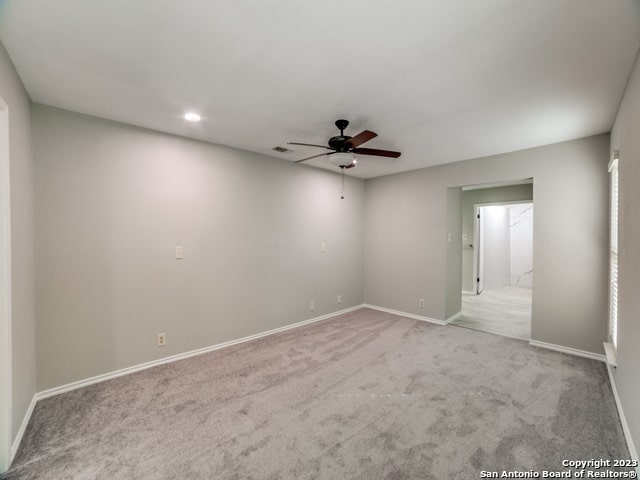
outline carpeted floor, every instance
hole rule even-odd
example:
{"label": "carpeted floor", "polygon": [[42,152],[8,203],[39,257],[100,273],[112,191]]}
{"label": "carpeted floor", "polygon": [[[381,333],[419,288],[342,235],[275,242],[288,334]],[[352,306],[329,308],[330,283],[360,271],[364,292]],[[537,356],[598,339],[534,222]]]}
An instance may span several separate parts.
{"label": "carpeted floor", "polygon": [[462,328],[438,326],[366,309],[339,317],[80,389],[38,402],[15,461],[3,479],[459,479],[479,479],[481,470],[565,470],[560,461],[629,458],[604,363],[531,347],[525,342]]}

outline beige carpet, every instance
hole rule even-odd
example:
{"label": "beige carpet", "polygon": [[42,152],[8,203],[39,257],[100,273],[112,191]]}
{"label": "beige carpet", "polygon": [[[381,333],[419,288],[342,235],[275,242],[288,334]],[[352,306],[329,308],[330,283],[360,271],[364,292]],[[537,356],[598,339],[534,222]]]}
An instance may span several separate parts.
{"label": "beige carpet", "polygon": [[561,460],[628,458],[628,454],[603,363],[530,347],[524,342],[462,328],[437,326],[366,309],[343,316],[77,390],[38,403],[14,464],[5,479],[477,479],[482,470],[563,470]]}

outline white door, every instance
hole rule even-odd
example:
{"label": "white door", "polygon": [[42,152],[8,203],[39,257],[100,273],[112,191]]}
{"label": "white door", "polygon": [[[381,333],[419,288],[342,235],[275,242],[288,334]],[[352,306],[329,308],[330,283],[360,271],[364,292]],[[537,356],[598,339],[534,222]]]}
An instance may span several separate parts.
{"label": "white door", "polygon": [[481,211],[482,209],[477,207],[475,211],[475,242],[476,262],[475,269],[476,275],[474,279],[475,285],[474,293],[478,294],[482,293],[484,286],[484,254],[482,234],[482,218]]}

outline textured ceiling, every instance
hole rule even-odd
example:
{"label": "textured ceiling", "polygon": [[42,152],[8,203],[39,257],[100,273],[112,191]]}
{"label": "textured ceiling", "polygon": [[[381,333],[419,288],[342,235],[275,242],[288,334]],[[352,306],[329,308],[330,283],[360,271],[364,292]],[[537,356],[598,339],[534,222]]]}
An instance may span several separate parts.
{"label": "textured ceiling", "polygon": [[[360,156],[358,167],[347,173],[365,178],[557,142],[609,131],[640,43],[640,1],[634,0],[431,0],[389,2],[385,0],[316,1],[284,0],[134,0],[0,0],[0,35],[33,101],[101,117],[270,155],[292,161],[321,152],[317,149],[296,147],[293,153],[279,154],[271,148],[292,141],[324,144],[337,131],[332,123],[343,116],[352,122],[346,133],[353,135],[366,128],[380,135],[363,146],[403,151],[399,160]],[[189,109],[202,114],[203,122],[187,124],[181,116]],[[324,168],[336,169],[325,157],[308,163]]]}

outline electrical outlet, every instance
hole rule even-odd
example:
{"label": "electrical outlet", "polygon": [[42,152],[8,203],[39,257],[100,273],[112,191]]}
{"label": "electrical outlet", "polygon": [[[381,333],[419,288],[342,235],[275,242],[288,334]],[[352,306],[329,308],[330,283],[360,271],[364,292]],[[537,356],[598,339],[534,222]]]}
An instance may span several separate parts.
{"label": "electrical outlet", "polygon": [[322,244],[321,242],[321,249],[320,249],[323,253],[327,251],[327,245],[324,241]]}
{"label": "electrical outlet", "polygon": [[157,334],[157,346],[159,347],[166,346],[167,342],[166,335],[165,333],[161,333]]}
{"label": "electrical outlet", "polygon": [[424,309],[425,305],[424,299],[419,299],[419,307]]}
{"label": "electrical outlet", "polygon": [[337,303],[338,305],[342,303],[342,295],[337,295]]}
{"label": "electrical outlet", "polygon": [[310,311],[314,311],[315,309],[315,303],[314,301],[310,301],[309,308]]}

